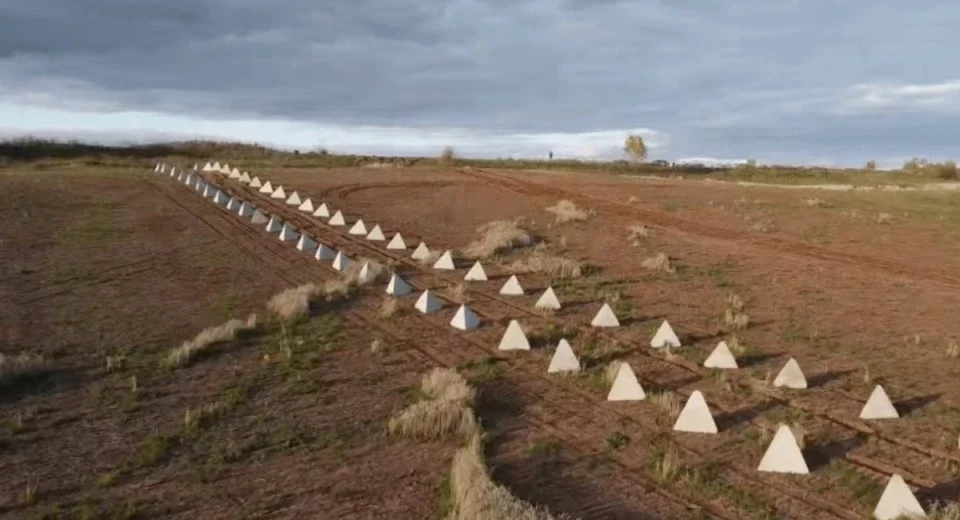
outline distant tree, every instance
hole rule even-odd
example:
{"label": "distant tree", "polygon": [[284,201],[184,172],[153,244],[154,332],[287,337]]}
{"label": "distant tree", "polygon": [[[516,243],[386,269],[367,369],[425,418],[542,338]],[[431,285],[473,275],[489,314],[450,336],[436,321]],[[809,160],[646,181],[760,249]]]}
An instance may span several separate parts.
{"label": "distant tree", "polygon": [[631,159],[637,162],[643,161],[647,156],[647,147],[642,137],[638,135],[630,135],[625,139],[624,146],[624,151],[629,155]]}
{"label": "distant tree", "polygon": [[746,161],[746,165],[750,167],[756,167],[757,163],[756,159],[749,159]]}
{"label": "distant tree", "polygon": [[877,167],[876,163],[874,160],[870,160],[865,164],[865,169],[869,171],[876,171]]}
{"label": "distant tree", "polygon": [[438,157],[437,161],[439,165],[444,166],[452,166],[455,162],[456,157],[455,152],[453,148],[448,146],[443,149]]}

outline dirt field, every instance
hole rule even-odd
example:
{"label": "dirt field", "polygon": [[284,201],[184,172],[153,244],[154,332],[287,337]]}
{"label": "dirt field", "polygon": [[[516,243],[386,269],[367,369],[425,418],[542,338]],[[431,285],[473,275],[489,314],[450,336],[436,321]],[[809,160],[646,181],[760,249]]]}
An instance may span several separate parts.
{"label": "dirt field", "polygon": [[[152,165],[136,169],[1,173],[0,320],[3,353],[42,352],[52,370],[0,393],[0,413],[9,426],[0,435],[1,509],[7,517],[95,517],[135,512],[144,517],[432,518],[443,514],[444,480],[456,442],[426,444],[395,439],[383,431],[388,417],[403,407],[420,374],[436,365],[458,367],[476,385],[493,476],[520,498],[578,518],[862,518],[869,514],[891,473],[900,473],[924,502],[959,499],[960,351],[949,346],[956,338],[958,220],[954,193],[808,191],[602,176],[419,168],[269,169],[250,172],[357,219],[382,226],[388,238],[400,230],[410,247],[423,240],[433,249],[463,249],[485,222],[525,217],[525,226],[545,239],[549,253],[589,264],[584,276],[563,279],[536,272],[519,274],[527,296],[501,297],[497,290],[530,250],[514,250],[483,262],[491,281],[470,283],[464,297],[484,323],[477,331],[459,332],[447,325],[457,307],[449,302],[438,315],[424,316],[411,309],[416,296],[401,298],[398,314],[381,318],[382,284],[368,288],[345,308],[325,312],[292,330],[280,329],[217,349],[217,355],[181,370],[159,369],[162,355],[203,328],[256,311],[278,290],[337,276],[330,268],[210,203],[170,178],[152,173]],[[365,257],[389,264],[418,290],[433,288],[448,299],[472,261],[460,261],[456,272],[438,272],[311,217],[221,175],[203,177],[355,259]],[[608,403],[600,375],[611,360],[629,361],[649,395],[704,393],[721,431],[715,436],[673,433],[671,416],[651,399],[637,403]],[[776,475],[754,471],[774,429],[781,421],[802,432],[810,476]],[[718,376],[700,365],[716,344],[732,332],[722,319],[730,293],[742,297],[751,324],[735,334],[743,346],[741,369]],[[567,337],[587,370],[579,377],[548,377],[546,368],[558,337]],[[876,383],[882,383],[903,416],[896,421],[861,421],[858,412]],[[766,383],[791,356],[800,363],[811,385],[806,391],[783,391]],[[496,347],[509,320],[518,319],[536,347],[527,353],[500,353]],[[650,336],[668,318],[685,346],[670,353],[650,349]],[[545,209],[564,198],[594,212],[584,221],[559,222]],[[216,401],[230,404],[200,429],[185,425],[184,412]],[[624,326],[599,333],[588,325],[604,300],[611,302]],[[533,301],[552,284],[565,307],[553,316],[533,311]],[[279,362],[277,344],[302,348],[303,362]],[[645,260],[667,254],[674,272],[645,269]],[[647,226],[648,236],[631,240],[629,227]],[[107,369],[107,356],[123,358],[122,366]],[[372,352],[374,338],[386,345]]]}

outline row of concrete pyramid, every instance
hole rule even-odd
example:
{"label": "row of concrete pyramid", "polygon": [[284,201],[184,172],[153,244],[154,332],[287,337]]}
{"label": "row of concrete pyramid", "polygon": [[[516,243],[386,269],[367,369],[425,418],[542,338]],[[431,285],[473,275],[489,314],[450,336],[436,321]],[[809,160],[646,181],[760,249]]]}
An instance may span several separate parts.
{"label": "row of concrete pyramid", "polygon": [[[267,233],[279,233],[281,241],[297,240],[296,249],[313,253],[318,260],[332,259],[334,270],[344,271],[354,261],[343,254],[315,241],[306,233],[298,234],[294,228],[273,215],[268,219],[248,202],[233,197],[228,199],[218,188],[201,185],[202,179],[192,180],[194,189],[229,211],[237,211],[238,216],[251,218],[253,224],[266,224]],[[809,469],[793,433],[787,425],[780,425],[756,469],[762,472],[808,474]],[[890,479],[874,511],[874,517],[884,520],[906,515],[911,518],[923,518],[926,514],[901,476],[895,474]],[[704,396],[698,389],[689,396],[674,425],[674,431],[703,434],[717,434],[718,428]],[[646,393],[629,364],[621,363],[607,397],[608,401],[640,401],[646,399]],[[259,191],[319,217],[330,217],[332,226],[345,226],[345,220],[339,210],[331,217],[326,203],[314,208],[310,198],[301,201],[296,191],[288,197],[281,186],[275,189],[268,182],[261,184]],[[861,419],[892,419],[900,416],[883,388],[878,384],[860,412]],[[561,338],[547,368],[548,373],[579,372],[581,365],[569,342]],[[807,389],[806,378],[796,360],[790,358],[773,381],[774,386],[796,389]],[[498,346],[500,350],[531,350],[529,341],[518,320],[510,320]],[[706,368],[733,369],[739,368],[736,359],[726,342],[721,341],[703,363]],[[654,335],[650,343],[652,348],[680,348],[682,343],[666,319]],[[462,331],[480,327],[480,320],[476,313],[465,305],[461,305],[450,322],[451,326]],[[421,293],[413,307],[429,315],[442,309],[443,303],[429,288]],[[593,327],[619,327],[619,321],[611,307],[605,302],[591,322]],[[393,273],[384,292],[396,298],[412,294],[412,287],[398,275]],[[378,224],[368,233],[362,220],[358,220],[348,232],[354,235],[365,235],[371,241],[384,241],[385,237]],[[552,288],[548,287],[534,305],[538,308],[561,309],[560,301]],[[503,295],[524,295],[523,288],[515,275],[509,278],[499,292]],[[244,175],[224,165],[207,163],[203,170],[223,173],[244,183]],[[477,261],[463,278],[468,281],[486,281],[487,277],[482,265]],[[447,270],[455,269],[451,251],[446,250],[434,264],[434,269]],[[431,253],[422,241],[412,256],[416,259],[430,258]],[[402,237],[398,232],[386,249],[407,249]],[[369,264],[364,264],[358,277],[365,282],[372,276]],[[163,171],[163,165],[157,165],[157,171]],[[189,175],[184,181],[190,186]]]}

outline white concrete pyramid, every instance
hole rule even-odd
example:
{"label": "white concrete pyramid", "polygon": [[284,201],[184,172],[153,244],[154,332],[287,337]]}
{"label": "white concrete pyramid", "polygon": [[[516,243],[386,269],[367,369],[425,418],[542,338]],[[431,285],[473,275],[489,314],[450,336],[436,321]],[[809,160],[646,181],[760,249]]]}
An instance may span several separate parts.
{"label": "white concrete pyramid", "polygon": [[198,178],[195,182],[194,185],[194,189],[198,192],[202,194],[204,190],[205,190],[207,185],[203,180]]}
{"label": "white concrete pyramid", "polygon": [[461,305],[457,312],[450,323],[451,326],[460,330],[467,330],[476,329],[479,325],[479,318],[473,311],[464,305]]}
{"label": "white concrete pyramid", "polygon": [[355,222],[355,223],[348,231],[349,234],[354,235],[366,235],[368,232],[361,218]]}
{"label": "white concrete pyramid", "polygon": [[256,208],[253,205],[244,200],[237,211],[238,215],[243,218],[248,218],[252,216]]}
{"label": "white concrete pyramid", "polygon": [[279,200],[283,200],[287,198],[283,186],[278,186],[273,192],[270,197],[270,198]]}
{"label": "white concrete pyramid", "polygon": [[244,171],[241,175],[240,179],[239,180],[240,182],[246,184],[250,184],[251,182],[251,178],[248,172]]}
{"label": "white concrete pyramid", "polygon": [[440,256],[433,266],[434,269],[443,270],[455,270],[455,265],[452,258],[452,254],[450,250],[447,250]]}
{"label": "white concrete pyramid", "polygon": [[161,165],[161,163],[156,163],[154,171],[157,172],[161,172],[163,171]]}
{"label": "white concrete pyramid", "polygon": [[803,474],[808,474],[809,470],[795,437],[788,425],[780,424],[758,467],[758,471],[765,472]]}
{"label": "white concrete pyramid", "polygon": [[523,295],[524,291],[518,280],[517,275],[512,275],[508,280],[502,287],[499,292],[499,294],[504,295]]}
{"label": "white concrete pyramid", "polygon": [[177,181],[182,182],[184,182],[184,174],[185,173],[181,172],[177,175]]}
{"label": "white concrete pyramid", "polygon": [[176,174],[176,167],[171,167],[169,175],[170,177],[174,177]]}
{"label": "white concrete pyramid", "polygon": [[212,167],[213,170],[216,171],[220,171],[221,169],[219,162],[215,162]]}
{"label": "white concrete pyramid", "polygon": [[464,277],[464,280],[469,281],[487,281],[488,279],[482,264],[477,260]]}
{"label": "white concrete pyramid", "polygon": [[388,294],[395,297],[404,296],[411,293],[412,289],[410,285],[407,283],[395,273],[391,277],[385,291]]}
{"label": "white concrete pyramid", "polygon": [[415,305],[416,309],[425,314],[431,314],[439,311],[442,307],[442,302],[429,290],[425,290],[418,299]]}
{"label": "white concrete pyramid", "polygon": [[386,240],[381,228],[377,223],[369,233],[366,238],[370,241],[384,241]]}
{"label": "white concrete pyramid", "polygon": [[313,213],[315,209],[311,199],[307,198],[298,206],[298,210],[308,213]]}
{"label": "white concrete pyramid", "polygon": [[619,321],[613,311],[607,303],[605,302],[591,322],[592,327],[619,327],[620,325]]}
{"label": "white concrete pyramid", "polygon": [[386,247],[386,249],[391,250],[405,250],[406,246],[405,242],[401,234],[398,231],[389,242]]}
{"label": "white concrete pyramid", "polygon": [[793,389],[807,389],[807,382],[805,376],[796,360],[792,357],[783,367],[774,380],[774,386],[779,387],[785,387]]}
{"label": "white concrete pyramid", "polygon": [[345,226],[345,220],[343,216],[341,211],[338,210],[328,221],[328,224],[332,226]]}
{"label": "white concrete pyramid", "polygon": [[238,211],[241,204],[241,200],[236,196],[232,196],[227,203],[226,208],[229,211],[233,212]]}
{"label": "white concrete pyramid", "polygon": [[198,168],[198,163],[194,163],[193,168],[192,168],[195,172]]}
{"label": "white concrete pyramid", "polygon": [[691,394],[679,415],[673,429],[677,431],[696,433],[707,433],[714,434],[718,432],[717,427],[705,399],[699,390],[695,390]]}
{"label": "white concrete pyramid", "polygon": [[220,173],[226,174],[230,173],[230,166],[226,163],[224,163],[220,169]]}
{"label": "white concrete pyramid", "polygon": [[226,195],[221,191],[217,190],[212,199],[214,203],[222,207],[228,207],[230,199],[228,199]]}
{"label": "white concrete pyramid", "polygon": [[[272,194],[274,190],[270,181],[268,181],[262,185],[259,190],[260,193],[271,194]],[[251,186],[253,185],[251,182]]]}
{"label": "white concrete pyramid", "polygon": [[295,191],[287,198],[286,203],[288,205],[294,206],[298,206],[303,203],[297,191]]}
{"label": "white concrete pyramid", "polygon": [[298,239],[299,235],[290,223],[286,222],[283,226],[279,235],[279,239],[282,241],[292,241]]}
{"label": "white concrete pyramid", "polygon": [[332,266],[334,270],[342,272],[346,270],[353,262],[341,252],[338,251],[333,261]]}
{"label": "white concrete pyramid", "polygon": [[874,518],[878,520],[894,520],[902,518],[915,519],[924,519],[929,518],[912,491],[899,474],[893,474],[889,480],[881,496],[873,513]]}
{"label": "white concrete pyramid", "polygon": [[183,181],[187,186],[193,186],[194,182],[194,175],[193,173],[189,173]]}
{"label": "white concrete pyramid", "polygon": [[558,344],[552,357],[548,369],[548,373],[571,372],[579,372],[581,368],[580,363],[572,349],[569,343],[566,339],[561,339]]}
{"label": "white concrete pyramid", "polygon": [[368,283],[374,281],[375,277],[370,266],[369,262],[364,262],[358,274],[358,281],[362,284]]}
{"label": "white concrete pyramid", "polygon": [[547,309],[560,310],[561,305],[552,287],[548,287],[535,304],[534,307],[540,309]]}
{"label": "white concrete pyramid", "polygon": [[204,185],[202,192],[202,196],[205,198],[210,198],[212,199],[216,192],[218,192],[217,188],[211,185]]}
{"label": "white concrete pyramid", "polygon": [[413,252],[410,258],[417,260],[424,260],[430,258],[430,251],[425,243],[421,242]]}
{"label": "white concrete pyramid", "polygon": [[284,222],[273,214],[270,219],[265,228],[268,233],[276,233],[280,231],[283,227]]}
{"label": "white concrete pyramid", "polygon": [[254,176],[251,180],[249,185],[253,188],[260,188],[262,187],[262,183],[258,176]]}
{"label": "white concrete pyramid", "polygon": [[238,169],[235,167],[230,171],[228,179],[229,178],[234,179],[239,179],[241,178],[241,174]]}
{"label": "white concrete pyramid", "polygon": [[318,243],[316,247],[316,251],[314,256],[318,261],[334,259],[338,253],[331,248],[323,244]]}
{"label": "white concrete pyramid", "polygon": [[306,233],[302,233],[296,245],[296,249],[303,252],[313,252],[317,247],[317,243]]}
{"label": "white concrete pyramid", "polygon": [[499,350],[530,350],[530,344],[523,330],[517,320],[511,320],[503,335],[498,347]]}
{"label": "white concrete pyramid", "polygon": [[254,224],[263,224],[268,222],[268,218],[258,209],[250,207],[254,209],[251,217],[251,222]]}
{"label": "white concrete pyramid", "polygon": [[321,203],[316,209],[313,213],[313,216],[328,218],[330,217],[329,209],[325,203]]}
{"label": "white concrete pyramid", "polygon": [[618,371],[607,397],[607,401],[637,401],[645,399],[645,393],[634,372],[628,363],[624,362],[619,365]]}
{"label": "white concrete pyramid", "polygon": [[209,171],[213,168],[212,167],[211,163],[208,162],[203,166],[202,171]]}
{"label": "white concrete pyramid", "polygon": [[706,359],[702,365],[707,368],[728,369],[737,369],[738,365],[736,360],[725,341],[720,341],[713,351]]}
{"label": "white concrete pyramid", "polygon": [[681,346],[680,342],[672,328],[665,319],[650,342],[652,348],[657,348],[670,347],[677,348]]}
{"label": "white concrete pyramid", "polygon": [[894,419],[899,418],[899,414],[886,393],[882,386],[877,384],[861,411],[859,417],[862,419]]}

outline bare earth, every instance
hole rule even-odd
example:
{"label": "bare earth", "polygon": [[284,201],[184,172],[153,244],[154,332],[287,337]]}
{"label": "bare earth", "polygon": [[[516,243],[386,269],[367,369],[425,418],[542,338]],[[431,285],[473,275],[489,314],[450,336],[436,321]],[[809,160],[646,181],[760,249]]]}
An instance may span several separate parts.
{"label": "bare earth", "polygon": [[[478,411],[488,435],[487,454],[495,478],[524,500],[579,518],[862,518],[871,512],[890,473],[900,473],[923,501],[958,500],[960,361],[948,346],[957,337],[955,309],[960,308],[960,222],[951,192],[829,192],[603,176],[420,168],[281,169],[250,172],[344,212],[348,220],[381,225],[388,238],[400,230],[411,248],[423,239],[432,249],[461,249],[476,237],[476,228],[489,221],[528,217],[529,227],[562,253],[595,267],[587,276],[565,281],[537,273],[519,275],[528,295],[508,298],[497,294],[520,250],[483,263],[490,281],[470,283],[466,298],[484,325],[466,334],[447,325],[457,307],[450,301],[438,316],[422,316],[411,309],[416,295],[402,298],[397,316],[378,317],[383,285],[374,285],[343,308],[322,313],[299,327],[219,346],[213,355],[179,371],[159,367],[162,355],[206,327],[258,311],[280,289],[336,277],[331,268],[217,207],[166,176],[152,173],[152,164],[138,169],[0,173],[0,347],[3,353],[42,352],[53,370],[39,378],[0,389],[0,513],[10,518],[128,515],[191,518],[437,518],[444,511],[444,477],[457,442],[421,443],[389,437],[383,425],[408,402],[420,375],[435,365],[459,367],[480,391]],[[309,216],[220,175],[204,174],[207,179],[352,257],[389,263],[418,290],[459,284],[471,261],[442,273]],[[672,433],[672,419],[653,402],[609,403],[598,374],[614,358],[629,362],[648,393],[675,392],[682,400],[694,390],[703,391],[721,431],[717,436]],[[782,422],[802,429],[810,476],[761,474],[755,471],[773,429]],[[722,322],[727,294],[742,296],[751,325],[736,335],[746,348],[739,370],[718,377],[700,363],[730,331]],[[558,337],[567,337],[587,370],[579,377],[548,377],[546,368]],[[858,420],[858,412],[877,382],[892,396],[903,418],[884,422]],[[807,391],[782,391],[764,383],[792,356],[811,382]],[[518,319],[536,347],[529,353],[500,353],[496,347],[509,320]],[[596,212],[587,221],[559,223],[545,209],[564,198]],[[669,354],[649,348],[649,338],[667,318],[685,345]],[[597,333],[587,325],[605,299],[612,303],[624,327]],[[198,428],[184,425],[184,412],[214,402],[230,403],[226,410]],[[565,307],[552,317],[534,311],[532,302],[552,283]],[[668,254],[676,272],[650,271],[641,264],[658,253]],[[652,235],[633,244],[628,227],[649,226]],[[107,371],[107,356],[123,357],[123,366]],[[676,462],[676,471],[662,472],[665,457]],[[292,345],[296,356],[285,360],[283,347]]]}

